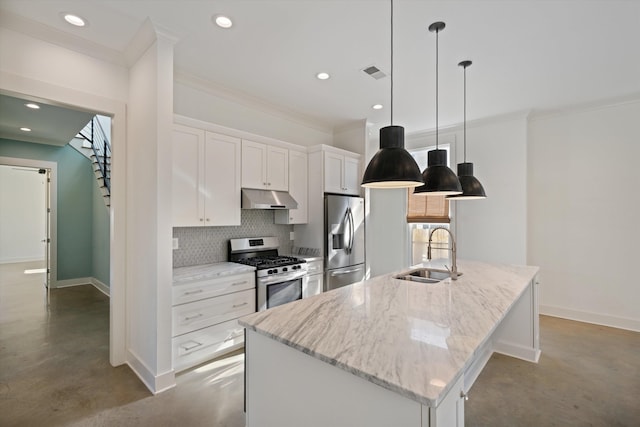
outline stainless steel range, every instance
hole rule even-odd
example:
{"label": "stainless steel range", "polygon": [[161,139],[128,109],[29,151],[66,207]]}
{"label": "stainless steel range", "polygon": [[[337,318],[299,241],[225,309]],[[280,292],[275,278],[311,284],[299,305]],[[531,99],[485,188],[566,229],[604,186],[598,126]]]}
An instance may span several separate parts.
{"label": "stainless steel range", "polygon": [[303,279],[307,272],[306,260],[298,258],[278,255],[279,243],[277,237],[261,237],[255,238],[230,239],[229,243],[228,260],[256,267],[256,274],[257,310],[260,311],[300,299],[302,299],[302,291]]}

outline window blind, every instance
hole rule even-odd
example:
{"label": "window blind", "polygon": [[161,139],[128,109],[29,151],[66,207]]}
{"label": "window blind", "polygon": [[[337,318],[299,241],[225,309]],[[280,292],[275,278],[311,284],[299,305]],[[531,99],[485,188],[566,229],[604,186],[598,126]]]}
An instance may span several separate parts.
{"label": "window blind", "polygon": [[445,196],[436,196],[414,195],[413,188],[408,189],[407,218],[407,223],[450,223],[449,208],[449,203]]}

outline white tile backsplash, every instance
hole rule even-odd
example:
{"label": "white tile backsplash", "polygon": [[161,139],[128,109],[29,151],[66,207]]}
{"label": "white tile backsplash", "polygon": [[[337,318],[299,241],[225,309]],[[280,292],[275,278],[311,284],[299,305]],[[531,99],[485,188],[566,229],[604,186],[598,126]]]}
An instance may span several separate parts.
{"label": "white tile backsplash", "polygon": [[274,210],[241,210],[241,226],[207,227],[173,227],[173,238],[179,239],[179,249],[173,250],[173,268],[227,261],[228,241],[232,238],[276,236],[280,240],[280,253],[290,253],[292,243],[289,239],[294,226],[274,224]]}

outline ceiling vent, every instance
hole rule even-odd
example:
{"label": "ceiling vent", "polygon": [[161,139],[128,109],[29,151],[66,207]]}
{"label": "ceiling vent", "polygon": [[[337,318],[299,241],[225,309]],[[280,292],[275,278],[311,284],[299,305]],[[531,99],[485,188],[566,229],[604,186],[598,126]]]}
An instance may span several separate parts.
{"label": "ceiling vent", "polygon": [[363,69],[364,72],[377,80],[387,76],[385,73],[375,66],[372,65]]}

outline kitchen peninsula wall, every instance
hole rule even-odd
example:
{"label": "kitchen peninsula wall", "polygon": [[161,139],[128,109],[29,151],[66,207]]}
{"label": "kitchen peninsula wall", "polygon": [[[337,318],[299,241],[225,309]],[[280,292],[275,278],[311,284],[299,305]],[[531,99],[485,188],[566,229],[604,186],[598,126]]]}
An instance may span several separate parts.
{"label": "kitchen peninsula wall", "polygon": [[173,237],[179,239],[179,249],[173,250],[173,268],[227,261],[228,240],[232,238],[275,236],[279,239],[281,253],[290,253],[291,247],[290,233],[294,226],[274,224],[274,211],[270,210],[241,210],[241,226],[201,227],[173,227]]}

